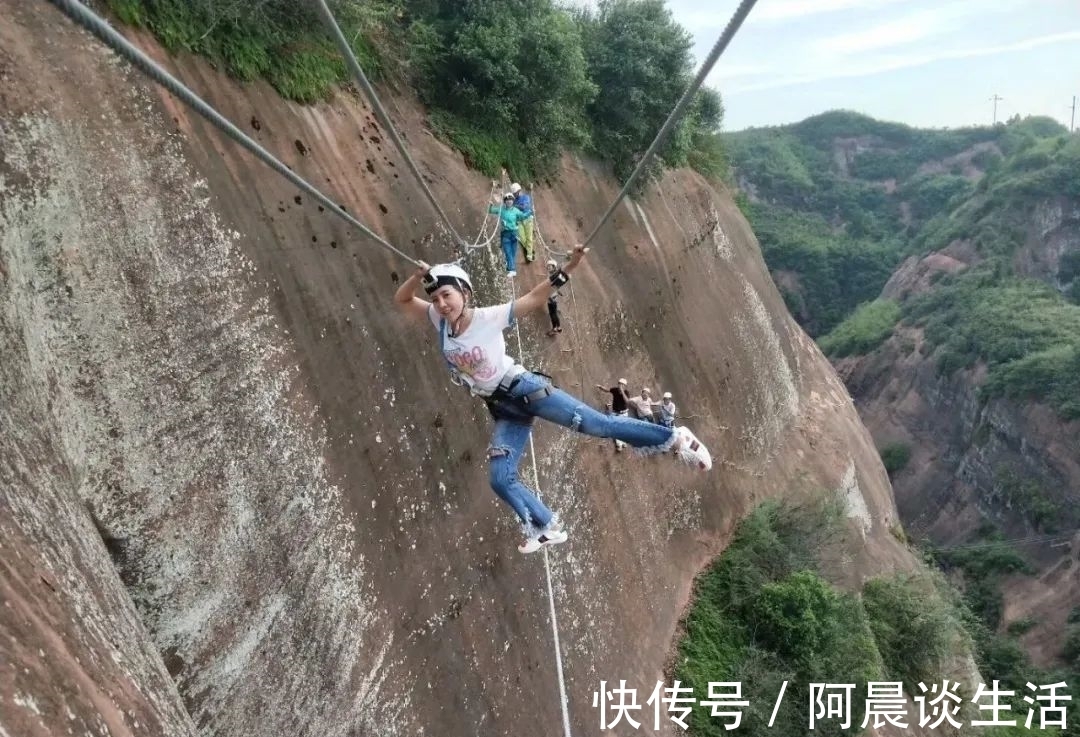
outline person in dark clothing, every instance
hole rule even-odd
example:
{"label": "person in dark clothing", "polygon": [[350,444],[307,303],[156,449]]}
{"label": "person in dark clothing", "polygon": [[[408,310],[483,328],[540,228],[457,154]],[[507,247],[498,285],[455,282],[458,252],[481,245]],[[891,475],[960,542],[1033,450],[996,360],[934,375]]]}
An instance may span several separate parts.
{"label": "person in dark clothing", "polygon": [[[556,334],[561,333],[561,321],[558,309],[557,298],[562,295],[558,290],[554,290],[547,299],[547,307],[552,328],[546,333],[550,337],[554,337]],[[549,275],[558,271],[558,263],[553,259],[547,260],[547,268]]]}
{"label": "person in dark clothing", "polygon": [[[620,378],[615,386],[610,388],[606,388],[599,384],[595,387],[601,391],[610,393],[612,397],[610,404],[612,414],[623,416],[627,416],[629,408],[629,396],[627,391],[628,381],[624,378]],[[625,444],[618,440],[614,441],[616,452],[621,452]]]}

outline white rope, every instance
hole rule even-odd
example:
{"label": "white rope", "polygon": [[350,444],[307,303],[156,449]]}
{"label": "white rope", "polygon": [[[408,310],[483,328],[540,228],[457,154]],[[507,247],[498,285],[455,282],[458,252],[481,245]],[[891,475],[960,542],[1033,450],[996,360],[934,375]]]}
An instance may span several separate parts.
{"label": "white rope", "polygon": [[[580,349],[581,343],[577,330],[577,320],[571,320],[570,324],[572,349],[578,362],[578,377],[581,388],[580,400],[585,401],[586,387],[583,364],[584,359]],[[536,241],[548,255],[549,260],[552,253],[561,256],[566,255],[555,251],[547,243],[539,229],[536,211],[536,200],[533,194],[533,228]],[[580,315],[572,280],[567,284],[575,316]],[[530,190],[531,195],[535,190]]]}
{"label": "white rope", "polygon": [[[494,226],[496,222],[488,211],[488,204],[494,196],[500,185],[496,180],[492,180],[492,186],[484,206],[480,231],[472,243],[463,244],[466,252],[480,248],[489,247],[498,233],[498,228]],[[490,235],[485,235],[490,227],[491,229]]]}
{"label": "white rope", "polygon": [[[572,737],[571,733],[567,697],[563,667],[552,580],[551,566],[547,548],[543,549],[545,567],[546,583],[556,660],[560,701],[565,737]],[[542,499],[540,487],[534,440],[530,430],[529,439],[529,445],[533,477],[533,485],[538,498]],[[523,345],[520,327],[520,320],[515,319],[515,332],[518,344],[518,355],[523,357]],[[511,298],[516,301],[516,285],[511,278]]]}

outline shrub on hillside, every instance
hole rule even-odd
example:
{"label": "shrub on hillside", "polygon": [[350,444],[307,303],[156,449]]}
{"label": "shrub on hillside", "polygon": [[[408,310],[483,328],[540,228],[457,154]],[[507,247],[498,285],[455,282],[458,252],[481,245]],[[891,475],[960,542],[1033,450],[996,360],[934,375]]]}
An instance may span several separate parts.
{"label": "shrub on hillside", "polygon": [[[861,682],[881,674],[881,665],[865,615],[856,597],[837,591],[815,572],[818,557],[826,554],[842,538],[844,513],[839,501],[819,496],[800,506],[764,503],[742,522],[731,544],[718,561],[695,581],[694,601],[683,623],[685,635],[679,645],[680,658],[674,676],[703,695],[710,681],[741,681],[752,708],[744,710],[741,733],[764,736],[778,729],[805,729],[809,716],[807,683],[827,677],[860,678]],[[693,733],[715,737],[727,733],[720,722],[710,716],[709,708],[697,705],[691,717]],[[768,728],[772,703],[782,681],[789,680],[789,691],[772,730]],[[826,734],[840,734],[832,724],[821,729]]]}
{"label": "shrub on hillside", "polygon": [[1008,274],[1012,266],[1003,260],[992,260],[957,276],[944,278],[935,290],[910,301],[904,307],[906,318],[923,327],[928,344],[939,348],[938,363],[940,370],[947,374],[981,360],[987,364],[989,373],[982,391],[987,396],[1004,396],[1046,401],[1065,419],[1080,417],[1080,307],[1070,303],[1055,290],[1039,282],[1018,279]]}
{"label": "shrub on hillside", "polygon": [[905,467],[910,460],[911,452],[910,446],[903,443],[889,443],[880,450],[880,456],[887,473],[891,476]]}
{"label": "shrub on hillside", "polygon": [[958,601],[942,579],[928,575],[898,575],[872,579],[863,587],[863,602],[875,641],[884,663],[887,677],[912,685],[922,681],[929,683],[941,677],[941,666],[965,648],[966,642],[957,608]]}
{"label": "shrub on hillside", "polygon": [[826,335],[818,339],[821,349],[832,358],[839,358],[851,355],[863,355],[875,349],[891,336],[901,317],[901,307],[893,300],[878,299],[861,305],[846,319]]}

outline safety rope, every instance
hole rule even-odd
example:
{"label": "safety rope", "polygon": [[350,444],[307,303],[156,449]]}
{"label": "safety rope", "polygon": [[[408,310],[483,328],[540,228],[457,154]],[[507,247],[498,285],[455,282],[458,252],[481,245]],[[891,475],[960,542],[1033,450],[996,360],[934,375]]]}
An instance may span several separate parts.
{"label": "safety rope", "polygon": [[980,549],[1006,545],[1036,545],[1044,543],[1063,542],[1069,540],[1075,534],[1080,531],[1080,529],[1074,529],[1059,532],[998,540],[992,540],[941,547],[933,547],[932,550],[945,552]]}
{"label": "safety rope", "polygon": [[743,0],[700,68],[694,80],[685,92],[652,142],[615,199],[594,229],[584,241],[584,245],[588,246],[612,215],[616,208],[632,188],[653,155],[679,120],[717,61],[732,39],[755,4],[757,0]]}
{"label": "safety rope", "polygon": [[[580,338],[577,329],[577,320],[571,320],[570,324],[572,348],[578,365],[578,377],[581,389],[580,400],[585,401],[586,388],[587,384],[584,374],[584,361]],[[554,251],[544,239],[539,227],[539,220],[537,214],[537,205],[534,190],[530,190],[530,194],[533,198],[533,227],[535,240],[547,255],[547,260],[551,258],[553,254],[561,256],[567,255]],[[567,285],[575,315],[580,315],[572,279]]]}
{"label": "safety rope", "polygon": [[465,241],[459,236],[421,174],[415,162],[405,147],[378,96],[359,64],[350,45],[344,36],[325,0],[315,0],[315,3],[340,50],[354,78],[367,97],[377,117],[420,186],[424,194],[457,244],[465,246]]}
{"label": "safety rope", "polygon": [[[507,173],[502,169],[499,181],[492,180],[492,189],[483,206],[484,227],[481,232],[489,225],[492,227],[491,234],[482,242],[466,248],[466,253],[480,247],[485,247],[490,251],[490,246],[500,234],[502,209],[504,209],[502,195],[507,189]],[[499,192],[499,211],[494,217],[490,210],[491,200],[495,198],[496,192]]]}
{"label": "safety rope", "polygon": [[414,265],[420,265],[418,261],[401,251],[344,210],[335,202],[291,170],[204,101],[110,26],[102,19],[77,0],[48,0],[75,22],[96,36],[111,48],[227,135],[295,185],[313,197],[334,213],[384,248],[400,256]]}
{"label": "safety rope", "polygon": [[[492,186],[487,199],[485,202],[480,231],[472,243],[465,244],[465,248],[466,252],[473,250],[490,246],[497,234],[497,229],[493,220],[487,210],[487,203],[491,201],[497,192],[501,191],[500,183],[496,180],[492,180]],[[487,234],[489,227],[491,232]]]}
{"label": "safety rope", "polygon": [[[565,737],[572,737],[569,717],[568,704],[561,654],[561,649],[554,598],[550,560],[548,548],[543,548],[547,591],[549,603],[549,613],[551,620],[556,660],[561,710]],[[529,448],[533,479],[533,485],[538,498],[542,499],[533,433],[529,432]],[[520,320],[515,319],[515,331],[518,347],[518,356],[524,356],[524,348],[520,326]],[[515,279],[507,279],[510,283],[511,300],[516,302],[517,296]]]}

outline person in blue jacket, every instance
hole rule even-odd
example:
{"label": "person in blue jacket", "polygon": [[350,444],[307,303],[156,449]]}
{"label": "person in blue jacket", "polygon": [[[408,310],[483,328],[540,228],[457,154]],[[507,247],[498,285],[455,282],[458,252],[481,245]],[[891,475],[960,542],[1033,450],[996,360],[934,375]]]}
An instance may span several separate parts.
{"label": "person in blue jacket", "polygon": [[510,190],[514,197],[514,206],[523,212],[525,216],[518,226],[518,235],[524,252],[526,263],[531,262],[535,259],[533,234],[534,214],[531,196],[523,190],[520,184],[515,182],[511,186]]}
{"label": "person in blue jacket", "polygon": [[518,228],[521,221],[525,219],[524,213],[514,206],[514,196],[510,193],[505,193],[500,207],[496,198],[489,207],[489,214],[499,215],[501,226],[500,238],[502,248],[506,261],[507,275],[512,278],[516,276],[516,254],[518,243]]}

